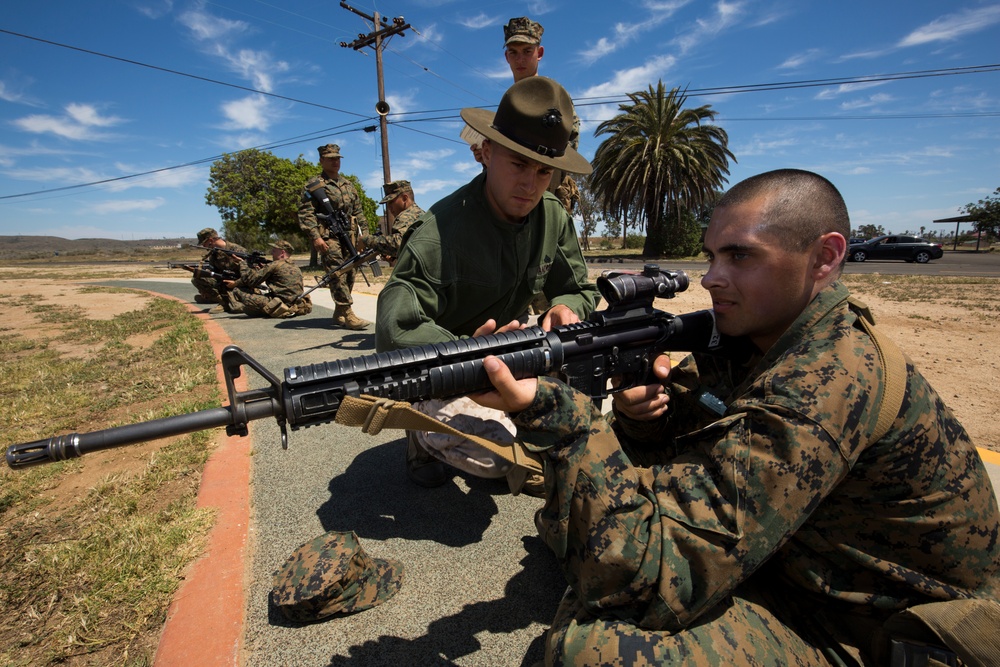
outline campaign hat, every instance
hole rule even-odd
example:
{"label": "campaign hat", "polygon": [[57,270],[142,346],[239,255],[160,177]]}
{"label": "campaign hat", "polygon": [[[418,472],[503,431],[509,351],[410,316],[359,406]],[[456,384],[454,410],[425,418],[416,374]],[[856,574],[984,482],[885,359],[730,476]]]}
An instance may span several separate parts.
{"label": "campaign hat", "polygon": [[574,110],[571,98],[564,88],[554,80],[540,76],[532,76],[515,83],[505,93],[495,113],[487,109],[477,108],[462,109],[461,116],[470,127],[490,140],[514,152],[546,165],[571,173],[588,175],[593,170],[588,161],[569,145],[574,126]]}

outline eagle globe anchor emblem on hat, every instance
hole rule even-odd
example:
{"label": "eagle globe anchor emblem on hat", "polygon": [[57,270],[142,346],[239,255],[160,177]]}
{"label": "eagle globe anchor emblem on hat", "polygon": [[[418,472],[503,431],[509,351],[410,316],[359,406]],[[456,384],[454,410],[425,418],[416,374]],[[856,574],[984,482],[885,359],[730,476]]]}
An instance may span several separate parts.
{"label": "eagle globe anchor emblem on hat", "polygon": [[539,163],[571,173],[585,175],[593,172],[590,163],[568,144],[574,127],[572,123],[574,112],[571,98],[562,86],[553,80],[542,76],[524,78],[509,88],[502,98],[495,114],[487,109],[469,108],[461,110],[461,116],[470,127],[491,141]]}

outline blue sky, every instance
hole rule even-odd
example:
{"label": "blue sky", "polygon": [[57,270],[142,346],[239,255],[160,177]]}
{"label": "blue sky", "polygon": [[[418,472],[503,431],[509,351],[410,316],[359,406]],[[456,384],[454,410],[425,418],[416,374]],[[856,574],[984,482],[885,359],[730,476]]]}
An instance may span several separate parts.
{"label": "blue sky", "polygon": [[[387,3],[357,0],[349,4],[363,13],[403,18],[414,28],[386,42],[384,62],[391,178],[411,180],[424,209],[470,179],[478,169],[460,133],[459,108],[496,105],[512,78],[503,58],[502,26],[510,17],[527,15],[545,25],[540,73],[560,81],[574,98],[583,123],[580,151],[591,158],[602,138],[593,136],[598,123],[612,117],[624,95],[658,82],[691,90],[689,106],[711,105],[735,155],[729,183],[769,169],[794,166],[823,173],[843,191],[855,226],[872,223],[893,231],[953,228],[930,221],[959,214],[961,206],[991,194],[1000,184],[1000,71],[953,74],[1000,61],[1000,2],[753,0],[722,2],[671,0],[488,2],[433,0]],[[220,226],[217,210],[203,203],[212,157],[250,147],[271,147],[279,157],[316,159],[316,146],[330,142],[342,145],[344,172],[356,174],[376,200],[383,176],[380,135],[362,129],[377,125],[375,51],[340,47],[372,27],[334,0],[95,0],[22,4],[0,21],[0,233],[126,239],[188,237],[204,226]],[[719,89],[749,86],[770,89],[731,93]],[[828,85],[796,85],[833,79]]]}

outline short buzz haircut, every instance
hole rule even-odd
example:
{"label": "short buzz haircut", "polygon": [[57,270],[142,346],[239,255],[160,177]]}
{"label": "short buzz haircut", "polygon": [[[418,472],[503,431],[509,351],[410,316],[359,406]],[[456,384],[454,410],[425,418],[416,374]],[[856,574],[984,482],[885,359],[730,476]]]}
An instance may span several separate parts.
{"label": "short buzz haircut", "polygon": [[716,209],[741,204],[764,197],[767,201],[763,215],[763,231],[786,242],[791,250],[805,251],[818,237],[831,232],[840,233],[846,239],[850,237],[850,221],[845,201],[835,186],[826,178],[809,171],[794,169],[780,169],[756,175],[738,183],[722,196],[716,205]]}

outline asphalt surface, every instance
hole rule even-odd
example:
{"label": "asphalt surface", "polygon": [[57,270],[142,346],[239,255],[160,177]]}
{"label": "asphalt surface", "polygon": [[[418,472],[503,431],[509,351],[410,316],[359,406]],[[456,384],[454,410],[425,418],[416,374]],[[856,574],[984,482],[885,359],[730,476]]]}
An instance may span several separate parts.
{"label": "asphalt surface", "polygon": [[[240,664],[249,666],[400,665],[532,665],[543,658],[543,638],[566,584],[548,548],[538,539],[532,517],[543,501],[526,496],[511,497],[504,482],[456,475],[450,483],[435,489],[422,489],[405,478],[403,432],[389,430],[375,437],[335,424],[289,432],[289,450],[281,450],[279,428],[272,420],[251,423],[252,461],[250,536],[246,572],[246,610]],[[271,577],[296,547],[330,530],[355,531],[369,556],[397,560],[405,567],[403,585],[394,597],[373,609],[308,625],[290,623],[268,605]],[[313,292],[315,307],[310,316],[277,321],[224,314],[212,316],[235,343],[280,379],[287,367],[373,353],[373,326],[358,333],[330,327],[332,304],[327,290]],[[192,302],[193,288],[185,279],[116,281],[105,284],[154,291]],[[375,296],[356,294],[355,311],[366,320],[375,319]],[[1000,455],[983,452],[995,491],[1000,489]],[[247,368],[250,388],[266,386],[266,382]]]}
{"label": "asphalt surface", "polygon": [[[386,431],[373,438],[356,429],[333,424],[289,432],[289,450],[282,451],[277,423],[263,420],[251,423],[252,459],[250,542],[246,576],[247,607],[241,663],[248,666],[399,665],[531,665],[543,658],[543,638],[566,584],[550,551],[537,536],[532,517],[543,501],[526,496],[511,497],[504,482],[457,475],[443,487],[424,490],[405,478],[403,431]],[[401,590],[386,603],[363,612],[308,625],[290,623],[267,604],[272,575],[298,546],[330,530],[354,530],[369,556],[397,560],[405,567]],[[313,292],[315,307],[310,316],[278,321],[223,314],[213,316],[237,345],[281,379],[284,368],[373,353],[374,328],[356,332],[332,328],[328,290]],[[191,302],[194,292],[188,280],[120,281],[106,284],[150,290]],[[374,320],[375,296],[356,295],[355,311],[365,319]],[[250,387],[266,386],[266,382],[248,369]]]}

